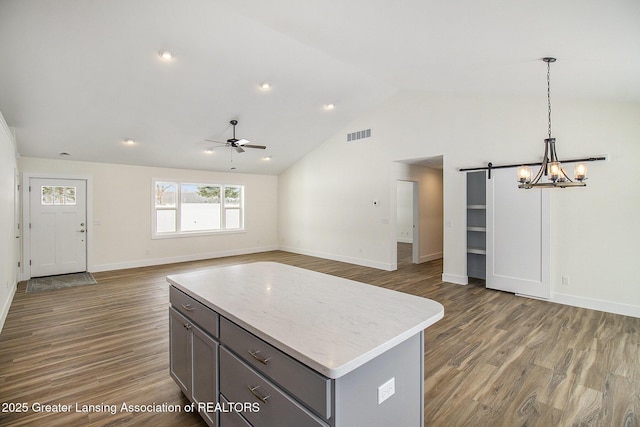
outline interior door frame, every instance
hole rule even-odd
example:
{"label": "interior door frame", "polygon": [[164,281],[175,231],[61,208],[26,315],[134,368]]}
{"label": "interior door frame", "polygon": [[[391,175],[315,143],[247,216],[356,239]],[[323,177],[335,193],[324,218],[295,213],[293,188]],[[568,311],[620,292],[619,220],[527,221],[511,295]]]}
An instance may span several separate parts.
{"label": "interior door frame", "polygon": [[393,201],[392,211],[393,223],[393,243],[392,247],[393,261],[393,270],[397,270],[397,230],[398,226],[397,209],[397,191],[399,182],[407,182],[412,184],[412,220],[413,224],[412,233],[412,264],[420,264],[420,212],[419,208],[420,204],[419,195],[419,180],[412,178],[396,178],[394,182],[392,199]]}
{"label": "interior door frame", "polygon": [[22,238],[21,227],[20,204],[21,192],[22,188],[20,184],[20,173],[18,169],[14,167],[14,231],[15,235],[14,246],[14,255],[17,265],[14,276],[15,286],[21,279],[20,270],[22,266],[21,255],[22,251],[21,250]]}
{"label": "interior door frame", "polygon": [[420,213],[419,206],[420,208],[419,189],[419,181],[410,181],[412,184],[412,220],[413,224],[412,235],[412,260],[413,264],[420,264]]}
{"label": "interior door frame", "polygon": [[86,182],[86,248],[86,259],[87,271],[91,271],[92,267],[92,259],[91,254],[93,253],[92,246],[93,204],[92,177],[88,175],[60,174],[54,173],[23,172],[22,177],[22,224],[23,238],[22,269],[20,269],[21,280],[27,280],[31,278],[31,267],[28,261],[31,259],[31,235],[28,225],[30,221],[30,193],[28,189],[32,178],[39,179],[60,179],[83,180]]}

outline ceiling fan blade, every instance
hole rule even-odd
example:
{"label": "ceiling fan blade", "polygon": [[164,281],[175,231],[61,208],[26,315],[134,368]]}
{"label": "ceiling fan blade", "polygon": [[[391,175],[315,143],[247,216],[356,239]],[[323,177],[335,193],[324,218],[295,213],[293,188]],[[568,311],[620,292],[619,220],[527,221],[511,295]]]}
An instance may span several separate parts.
{"label": "ceiling fan blade", "polygon": [[242,146],[246,148],[262,149],[266,149],[266,146],[259,145],[245,144]]}
{"label": "ceiling fan blade", "polygon": [[239,153],[241,153],[245,151],[242,147],[238,145],[239,146],[234,146],[233,148]]}
{"label": "ceiling fan blade", "polygon": [[243,146],[251,141],[248,140],[243,138],[241,139],[240,139],[236,141],[238,145],[243,145]]}
{"label": "ceiling fan blade", "polygon": [[205,139],[206,142],[211,142],[217,144],[223,145],[227,145],[227,143],[225,142],[214,140],[209,139]]}

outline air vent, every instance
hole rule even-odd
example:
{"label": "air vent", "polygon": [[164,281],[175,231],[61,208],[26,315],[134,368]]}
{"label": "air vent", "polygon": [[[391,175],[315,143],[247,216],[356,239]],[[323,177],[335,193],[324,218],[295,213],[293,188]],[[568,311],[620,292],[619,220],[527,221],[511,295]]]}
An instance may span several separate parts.
{"label": "air vent", "polygon": [[371,129],[368,129],[359,131],[355,132],[349,133],[347,135],[347,142],[351,142],[357,140],[371,137]]}

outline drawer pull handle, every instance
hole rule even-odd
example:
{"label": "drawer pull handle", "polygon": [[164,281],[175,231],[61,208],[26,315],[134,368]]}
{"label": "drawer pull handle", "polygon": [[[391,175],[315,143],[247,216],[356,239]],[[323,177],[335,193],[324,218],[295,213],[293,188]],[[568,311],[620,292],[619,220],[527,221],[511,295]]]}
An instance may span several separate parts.
{"label": "drawer pull handle", "polygon": [[252,387],[248,386],[249,391],[258,399],[262,402],[265,403],[267,403],[267,399],[269,399],[270,395],[269,395],[262,397],[255,391],[261,387],[259,386]]}
{"label": "drawer pull handle", "polygon": [[182,306],[185,310],[190,311],[196,310],[195,309],[195,307],[192,307],[191,304],[182,304]]}
{"label": "drawer pull handle", "polygon": [[265,365],[267,365],[270,360],[270,358],[262,358],[257,355],[260,351],[261,350],[257,350],[253,352],[252,351],[248,351],[249,354],[256,360],[261,363]]}

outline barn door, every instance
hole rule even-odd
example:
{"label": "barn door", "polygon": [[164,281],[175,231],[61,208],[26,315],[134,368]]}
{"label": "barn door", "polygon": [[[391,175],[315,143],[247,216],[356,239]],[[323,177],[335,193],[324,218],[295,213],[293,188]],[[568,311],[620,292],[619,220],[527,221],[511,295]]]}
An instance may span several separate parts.
{"label": "barn door", "polygon": [[518,189],[514,171],[510,169],[491,170],[491,179],[487,180],[487,266],[486,287],[494,289],[542,298],[551,298],[549,263],[550,254],[549,203],[549,190],[533,189]]}

